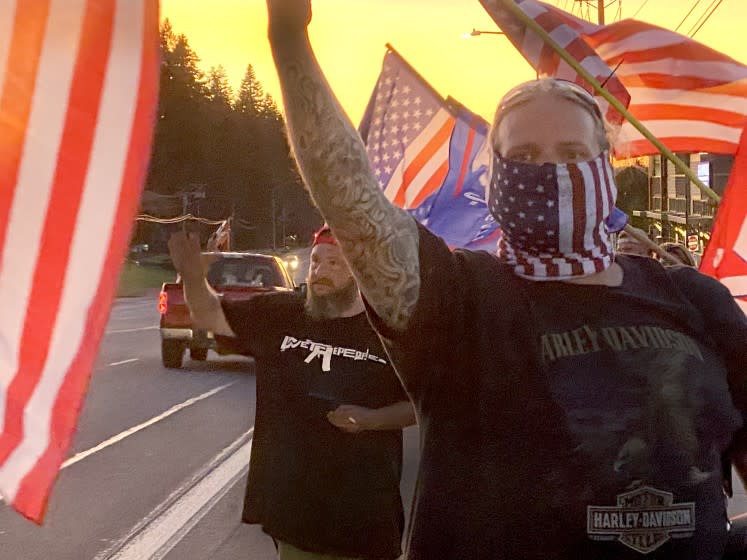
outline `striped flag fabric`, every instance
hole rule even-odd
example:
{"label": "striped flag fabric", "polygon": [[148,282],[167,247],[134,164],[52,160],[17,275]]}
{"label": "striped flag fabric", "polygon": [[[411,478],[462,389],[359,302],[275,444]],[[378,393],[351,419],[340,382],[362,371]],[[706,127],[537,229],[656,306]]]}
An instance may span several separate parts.
{"label": "striped flag fabric", "polygon": [[[673,152],[705,152],[731,154],[736,152],[742,130],[747,123],[747,66],[692,39],[669,30],[635,20],[625,20],[588,31],[586,41],[612,67],[619,66],[616,73],[631,95],[629,111]],[[616,150],[622,157],[657,154],[658,150],[628,123],[621,128]]]}
{"label": "striped flag fabric", "polygon": [[[704,152],[734,154],[739,143],[740,134],[747,121],[747,66],[688,37],[648,23],[629,19],[603,26],[588,22],[538,0],[517,0],[515,4],[540,25],[614,95],[627,106],[630,113],[673,152]],[[481,0],[482,4],[516,47],[540,74],[583,83],[573,69],[560,59],[536,34],[532,33],[506,9],[501,0]],[[607,119],[614,124],[622,124],[614,150],[619,157],[635,157],[660,152],[629,123],[622,123],[621,116],[614,109],[605,108]],[[606,105],[602,98],[597,97],[604,109]]]}
{"label": "striped flag fabric", "polygon": [[[572,56],[623,105],[627,106],[630,100],[630,95],[611,67],[594,50],[584,39],[584,33],[596,31],[597,26],[557,8],[536,0],[515,0],[515,4],[528,16],[541,26],[552,38]],[[544,42],[542,38],[530,29],[506,7],[502,0],[479,0],[484,8],[509,39],[539,75],[568,80],[579,84],[590,92],[595,93],[593,89],[568,63],[563,60]],[[608,121],[614,124],[622,124],[623,116],[616,110],[601,96],[597,96],[597,100]]]}
{"label": "striped flag fabric", "polygon": [[740,143],[726,187],[724,196],[719,206],[711,237],[701,261],[700,271],[719,280],[728,288],[743,311],[747,314],[747,126],[742,133]]}
{"label": "striped flag fabric", "polygon": [[7,0],[0,3],[0,225],[0,471],[0,496],[21,514],[38,523],[42,522],[49,493],[69,447],[110,308],[147,169],[157,98],[159,50],[157,0]]}
{"label": "striped flag fabric", "polygon": [[[499,244],[498,254],[515,267],[515,271],[520,275],[549,278],[598,273],[608,267],[614,253],[603,222],[613,212],[617,191],[608,152],[593,160],[586,162],[544,165],[538,169],[530,164],[498,158],[492,177],[493,184],[492,211],[503,221],[502,215],[513,217],[507,222],[503,222],[504,235]],[[501,189],[510,182],[506,177],[520,173],[522,177],[521,196],[501,196]],[[559,195],[557,200],[547,195],[554,187]]]}
{"label": "striped flag fabric", "polygon": [[390,49],[385,55],[380,75],[359,129],[367,148],[367,152],[377,178],[389,200],[406,210],[418,206],[443,183],[448,171],[449,142],[456,120],[441,98],[410,66],[398,53]]}
{"label": "striped flag fabric", "polygon": [[500,232],[498,225],[488,211],[485,194],[490,153],[487,140],[488,123],[452,99],[444,99],[389,45],[377,83],[359,128],[373,170],[389,200],[408,211],[421,223],[440,236],[452,247],[495,249]]}

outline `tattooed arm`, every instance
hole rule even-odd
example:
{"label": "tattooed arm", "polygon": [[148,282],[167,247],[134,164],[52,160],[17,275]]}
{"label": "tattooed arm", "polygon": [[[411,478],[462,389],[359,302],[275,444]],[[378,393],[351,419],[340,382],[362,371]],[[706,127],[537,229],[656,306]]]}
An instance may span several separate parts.
{"label": "tattooed arm", "polygon": [[404,329],[417,301],[419,290],[418,236],[416,223],[410,215],[387,200],[370,168],[365,148],[358,134],[334,96],[313,54],[306,29],[311,17],[310,0],[267,0],[270,21],[269,36],[282,90],[289,138],[304,181],[315,203],[335,235],[363,293],[374,310],[389,327],[399,330]]}

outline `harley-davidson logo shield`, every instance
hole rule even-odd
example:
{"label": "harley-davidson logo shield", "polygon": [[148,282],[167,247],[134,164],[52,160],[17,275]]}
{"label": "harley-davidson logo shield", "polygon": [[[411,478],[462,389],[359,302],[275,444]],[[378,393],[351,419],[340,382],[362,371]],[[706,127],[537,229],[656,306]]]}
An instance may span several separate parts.
{"label": "harley-davidson logo shield", "polygon": [[617,540],[630,548],[646,555],[655,550],[671,538],[683,538],[691,536],[695,529],[695,503],[673,503],[673,494],[646,486],[618,495],[616,506],[587,506],[587,532],[590,538],[596,540]]}

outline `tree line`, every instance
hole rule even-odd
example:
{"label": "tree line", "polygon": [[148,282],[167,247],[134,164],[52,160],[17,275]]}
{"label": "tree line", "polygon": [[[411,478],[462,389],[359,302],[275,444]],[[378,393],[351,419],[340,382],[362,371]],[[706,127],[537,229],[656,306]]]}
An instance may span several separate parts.
{"label": "tree line", "polygon": [[[294,237],[302,244],[322,221],[304,189],[289,151],[282,117],[272,96],[265,92],[249,63],[238,91],[232,91],[225,69],[219,64],[205,73],[197,66],[200,60],[184,34],[177,34],[166,19],[160,29],[161,62],[159,100],[151,160],[141,207],[143,211],[163,217],[174,217],[185,212],[215,221],[233,216],[234,248],[281,247]],[[141,223],[135,231],[134,241],[162,245],[168,234],[168,226]],[[201,231],[205,234],[216,226],[202,226]]]}

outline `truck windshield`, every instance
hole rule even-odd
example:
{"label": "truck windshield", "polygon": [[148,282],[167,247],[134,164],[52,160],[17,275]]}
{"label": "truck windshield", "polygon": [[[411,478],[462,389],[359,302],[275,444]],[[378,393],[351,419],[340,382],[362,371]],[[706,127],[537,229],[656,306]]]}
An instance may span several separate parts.
{"label": "truck windshield", "polygon": [[259,257],[241,257],[239,258],[220,258],[211,265],[208,271],[208,282],[213,286],[237,286],[266,288],[275,287],[287,287],[276,265],[272,260]]}

